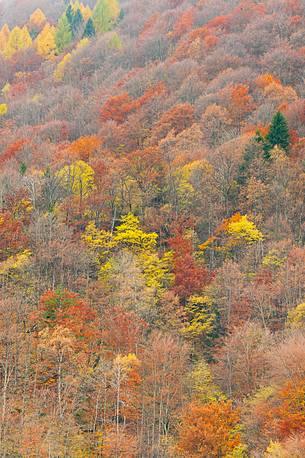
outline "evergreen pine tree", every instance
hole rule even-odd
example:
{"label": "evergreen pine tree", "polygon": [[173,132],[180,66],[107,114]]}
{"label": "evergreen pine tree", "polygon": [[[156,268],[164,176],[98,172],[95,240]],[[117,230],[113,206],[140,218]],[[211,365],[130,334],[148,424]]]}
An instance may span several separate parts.
{"label": "evergreen pine tree", "polygon": [[89,18],[86,24],[83,35],[83,38],[90,38],[94,37],[96,33],[95,30],[94,24],[92,18]]}
{"label": "evergreen pine tree", "polygon": [[22,176],[24,176],[27,170],[27,167],[25,163],[23,162],[20,164],[19,171]]}
{"label": "evergreen pine tree", "polygon": [[288,152],[290,144],[290,137],[288,125],[286,120],[282,113],[277,112],[273,118],[271,124],[269,131],[266,137],[266,146],[269,151],[277,145],[283,149],[284,151]]}
{"label": "evergreen pine tree", "polygon": [[119,18],[118,16],[118,21],[122,21],[124,19],[125,15],[125,13],[123,9],[120,9]]}
{"label": "evergreen pine tree", "polygon": [[248,177],[249,179],[249,170],[255,158],[258,154],[259,145],[257,141],[256,136],[253,141],[246,146],[244,155],[242,163],[239,166],[237,178],[237,181],[238,185],[242,186],[246,184]]}
{"label": "evergreen pine tree", "polygon": [[263,153],[263,158],[266,160],[270,160],[270,150],[273,148],[271,148],[269,143],[259,130],[257,130],[254,139],[255,143],[261,147],[262,147]]}
{"label": "evergreen pine tree", "polygon": [[67,8],[66,11],[66,16],[71,27],[72,28],[73,21],[74,15],[74,14],[71,3],[70,3]]}
{"label": "evergreen pine tree", "polygon": [[72,37],[75,38],[84,22],[84,19],[82,14],[79,8],[75,9],[75,7],[74,9],[71,3],[70,3],[66,10],[66,16],[70,26],[72,34]]}
{"label": "evergreen pine tree", "polygon": [[82,15],[80,9],[76,9],[78,10],[74,13],[73,14],[72,22],[71,26],[73,37],[75,37],[80,29],[84,22],[83,16]]}

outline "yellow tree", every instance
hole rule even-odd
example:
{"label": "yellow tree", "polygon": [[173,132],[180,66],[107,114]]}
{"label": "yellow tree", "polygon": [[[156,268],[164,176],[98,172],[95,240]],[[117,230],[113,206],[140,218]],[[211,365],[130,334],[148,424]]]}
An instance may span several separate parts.
{"label": "yellow tree", "polygon": [[188,337],[192,337],[193,339],[200,338],[201,343],[209,343],[218,336],[217,329],[217,317],[215,308],[210,297],[206,296],[191,296],[186,304],[185,309],[188,314],[189,318],[181,332]]}
{"label": "yellow tree", "polygon": [[65,166],[57,172],[57,177],[61,180],[63,187],[67,190],[69,194],[77,197],[79,201],[79,208],[81,212],[84,198],[88,197],[90,193],[94,187],[94,172],[91,166],[85,162],[81,160],[75,162],[70,165]]}
{"label": "yellow tree", "polygon": [[22,28],[15,26],[10,33],[6,47],[4,53],[7,58],[10,58],[18,51],[26,49],[32,46],[32,40],[28,30],[26,26]]}
{"label": "yellow tree", "polygon": [[251,221],[247,215],[241,215],[240,213],[236,213],[229,218],[225,219],[215,231],[213,236],[209,238],[206,242],[200,245],[199,248],[205,251],[206,249],[214,247],[215,251],[220,251],[229,252],[232,248],[250,245],[263,241],[264,237],[261,231],[256,227],[255,223]]}
{"label": "yellow tree", "polygon": [[94,172],[90,165],[83,161],[79,160],[70,165],[64,166],[57,174],[61,179],[64,186],[66,188],[73,194],[85,197],[88,196],[94,185]]}
{"label": "yellow tree", "polygon": [[194,400],[200,403],[204,403],[221,400],[227,399],[218,386],[214,384],[212,373],[207,363],[202,359],[197,362],[194,366],[192,370],[187,377],[187,385],[191,392]]}
{"label": "yellow tree", "polygon": [[113,233],[106,231],[97,229],[93,221],[87,225],[84,236],[85,242],[92,248],[97,251],[100,262],[103,262],[103,258],[111,252],[110,251],[119,247],[123,248],[127,248],[137,253],[144,251],[152,252],[156,246],[158,235],[155,233],[146,233],[140,228],[139,219],[131,213],[121,218],[121,224],[117,227]]}
{"label": "yellow tree", "polygon": [[108,0],[109,7],[113,18],[115,19],[119,16],[120,12],[120,6],[118,0]]}
{"label": "yellow tree", "polygon": [[263,240],[263,236],[261,232],[257,229],[254,223],[248,219],[247,215],[236,214],[229,220],[226,228],[228,235],[238,240],[242,239],[246,241],[247,243],[251,243]]}
{"label": "yellow tree", "polygon": [[26,249],[15,255],[10,256],[9,258],[1,262],[0,263],[0,276],[4,275],[8,275],[14,273],[18,273],[28,262],[31,255],[31,252],[27,249]]}
{"label": "yellow tree", "polygon": [[37,51],[38,54],[48,59],[52,59],[55,55],[56,48],[55,35],[56,29],[48,23],[47,23],[37,37],[35,41],[35,44]]}
{"label": "yellow tree", "polygon": [[288,312],[287,322],[287,326],[292,329],[300,329],[304,327],[305,325],[305,302],[299,304],[293,309]]}
{"label": "yellow tree", "polygon": [[60,81],[63,79],[66,65],[72,60],[72,55],[71,53],[67,53],[58,64],[54,72],[54,79],[58,81]]}
{"label": "yellow tree", "polygon": [[112,275],[118,277],[115,273],[115,257],[118,252],[130,253],[145,280],[145,285],[149,289],[153,296],[158,296],[162,291],[165,285],[170,285],[173,279],[172,270],[172,252],[165,252],[161,258],[156,250],[158,236],[155,232],[147,233],[141,229],[139,219],[130,213],[122,217],[120,226],[119,224],[113,232],[99,230],[92,221],[87,226],[83,238],[85,242],[96,254],[97,260],[100,266],[100,275],[105,278]]}

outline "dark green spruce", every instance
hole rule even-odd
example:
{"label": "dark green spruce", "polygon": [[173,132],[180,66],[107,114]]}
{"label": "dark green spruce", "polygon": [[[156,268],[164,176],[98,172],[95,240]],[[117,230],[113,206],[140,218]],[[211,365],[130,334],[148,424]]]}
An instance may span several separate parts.
{"label": "dark green spruce", "polygon": [[277,112],[273,118],[270,126],[269,131],[265,139],[265,145],[264,149],[266,154],[270,156],[270,151],[276,146],[278,146],[288,153],[290,145],[290,137],[288,125],[285,117],[281,112]]}
{"label": "dark green spruce", "polygon": [[94,37],[96,33],[93,21],[91,18],[89,18],[86,24],[83,34],[83,38],[90,38]]}

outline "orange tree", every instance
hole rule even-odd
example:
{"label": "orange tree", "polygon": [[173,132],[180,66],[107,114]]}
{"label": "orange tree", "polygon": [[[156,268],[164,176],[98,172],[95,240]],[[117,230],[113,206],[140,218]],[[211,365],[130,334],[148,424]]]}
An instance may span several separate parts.
{"label": "orange tree", "polygon": [[189,458],[200,458],[204,457],[215,458],[227,456],[234,450],[242,447],[240,431],[240,423],[239,410],[234,408],[231,401],[213,401],[206,404],[199,404],[195,402],[190,403],[188,406],[184,407],[179,430],[179,437],[176,449],[177,453],[181,456],[186,456]]}

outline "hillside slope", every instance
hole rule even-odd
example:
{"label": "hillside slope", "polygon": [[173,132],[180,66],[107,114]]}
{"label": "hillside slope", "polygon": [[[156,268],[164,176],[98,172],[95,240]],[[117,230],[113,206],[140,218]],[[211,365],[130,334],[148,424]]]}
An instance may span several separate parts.
{"label": "hillside slope", "polygon": [[303,0],[153,0],[50,1],[16,0],[1,5],[0,60],[0,378],[2,394],[0,410],[0,454],[4,457],[227,457],[301,457],[304,449],[305,335],[305,250],[304,246],[305,122],[305,6]]}

